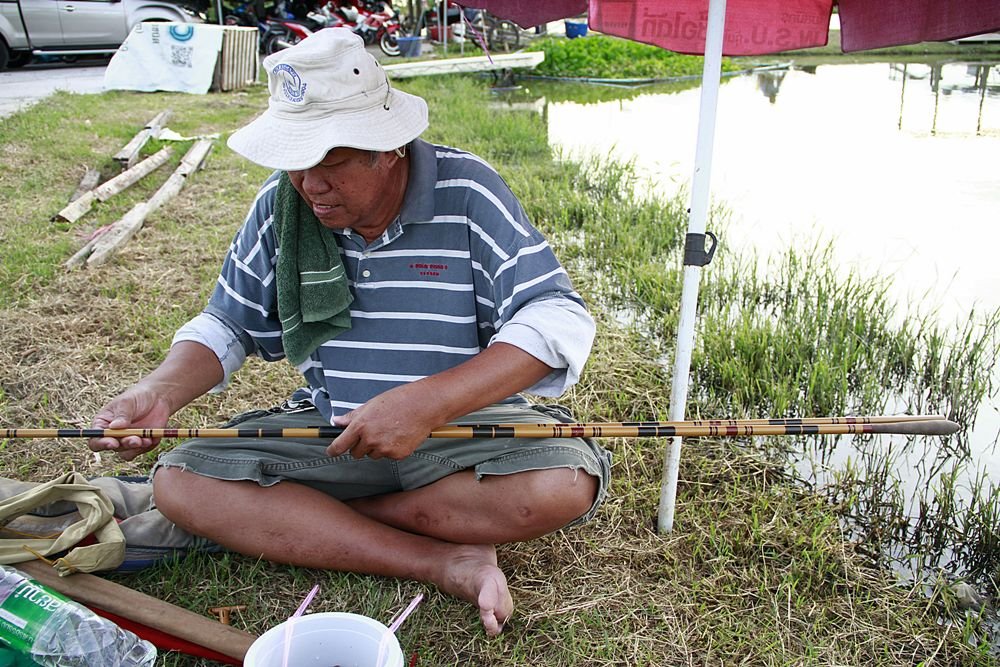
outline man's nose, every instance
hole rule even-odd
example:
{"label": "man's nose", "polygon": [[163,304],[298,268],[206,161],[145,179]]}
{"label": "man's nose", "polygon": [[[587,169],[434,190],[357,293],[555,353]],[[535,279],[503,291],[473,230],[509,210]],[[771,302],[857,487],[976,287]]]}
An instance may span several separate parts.
{"label": "man's nose", "polygon": [[330,185],[323,173],[323,170],[318,167],[312,167],[302,171],[302,186],[303,190],[309,193],[324,193],[330,189]]}

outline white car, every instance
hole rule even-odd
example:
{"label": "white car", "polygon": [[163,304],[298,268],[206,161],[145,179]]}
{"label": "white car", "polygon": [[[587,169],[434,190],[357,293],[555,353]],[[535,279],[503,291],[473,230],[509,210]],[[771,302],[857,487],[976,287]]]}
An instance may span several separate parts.
{"label": "white car", "polygon": [[103,54],[113,54],[124,41],[135,24],[145,21],[160,21],[198,23],[204,22],[205,15],[194,7],[164,0],[0,0],[0,69],[23,66],[37,56],[73,56]]}

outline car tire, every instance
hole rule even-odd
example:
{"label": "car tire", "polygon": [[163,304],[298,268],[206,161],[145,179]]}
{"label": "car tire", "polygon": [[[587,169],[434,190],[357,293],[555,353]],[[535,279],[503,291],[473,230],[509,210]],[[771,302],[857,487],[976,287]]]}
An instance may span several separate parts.
{"label": "car tire", "polygon": [[32,53],[27,51],[19,51],[9,55],[7,67],[11,69],[19,68],[23,67],[31,62],[33,58]]}

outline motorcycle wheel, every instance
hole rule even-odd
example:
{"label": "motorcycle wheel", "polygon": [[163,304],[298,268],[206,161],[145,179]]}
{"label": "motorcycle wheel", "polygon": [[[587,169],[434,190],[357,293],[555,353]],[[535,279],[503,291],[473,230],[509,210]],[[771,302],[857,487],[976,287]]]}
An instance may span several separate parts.
{"label": "motorcycle wheel", "polygon": [[520,29],[512,22],[505,20],[500,20],[493,28],[488,38],[488,41],[492,50],[498,52],[507,53],[518,50],[520,44]]}
{"label": "motorcycle wheel", "polygon": [[379,48],[388,56],[395,57],[400,55],[400,50],[397,39],[397,34],[384,32],[379,40]]}
{"label": "motorcycle wheel", "polygon": [[266,55],[270,55],[290,46],[297,44],[301,40],[296,34],[276,34],[271,36],[265,41],[263,50]]}

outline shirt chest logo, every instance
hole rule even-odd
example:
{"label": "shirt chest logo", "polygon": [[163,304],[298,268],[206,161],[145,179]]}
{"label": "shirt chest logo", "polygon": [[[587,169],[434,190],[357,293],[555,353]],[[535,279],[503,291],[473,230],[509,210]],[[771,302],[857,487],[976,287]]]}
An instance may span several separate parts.
{"label": "shirt chest logo", "polygon": [[438,277],[448,270],[448,264],[432,263],[411,263],[408,267],[418,275],[424,277]]}

